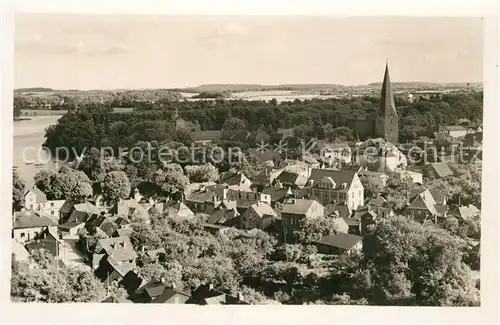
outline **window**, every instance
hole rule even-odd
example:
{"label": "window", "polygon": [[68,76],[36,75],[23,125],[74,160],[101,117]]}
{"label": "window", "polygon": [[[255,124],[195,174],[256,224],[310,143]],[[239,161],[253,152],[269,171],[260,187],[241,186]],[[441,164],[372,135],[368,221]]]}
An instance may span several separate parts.
{"label": "window", "polygon": [[53,207],[54,207],[54,202],[51,202],[50,206]]}
{"label": "window", "polygon": [[175,297],[174,299],[174,303],[177,304],[181,303],[180,302],[180,298],[179,297]]}
{"label": "window", "polygon": [[21,232],[20,235],[21,238],[25,237],[25,233],[23,232]]}
{"label": "window", "polygon": [[38,234],[38,231],[35,231],[34,235],[35,233],[35,238]]}
{"label": "window", "polygon": [[51,215],[54,215],[55,213],[54,209],[53,211],[52,209],[50,212]]}

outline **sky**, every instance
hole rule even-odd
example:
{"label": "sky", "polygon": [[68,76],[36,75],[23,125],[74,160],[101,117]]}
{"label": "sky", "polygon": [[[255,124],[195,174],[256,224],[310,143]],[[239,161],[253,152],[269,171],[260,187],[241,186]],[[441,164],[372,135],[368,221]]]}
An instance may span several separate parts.
{"label": "sky", "polygon": [[15,88],[32,87],[48,87],[58,89],[122,89],[187,87],[214,83],[235,84],[332,84],[357,85],[382,81],[386,59],[388,59],[392,82],[422,81],[427,82],[482,82],[483,22],[480,18],[355,17],[299,16],[262,17],[254,16],[153,16],[70,14],[17,14],[15,18]]}

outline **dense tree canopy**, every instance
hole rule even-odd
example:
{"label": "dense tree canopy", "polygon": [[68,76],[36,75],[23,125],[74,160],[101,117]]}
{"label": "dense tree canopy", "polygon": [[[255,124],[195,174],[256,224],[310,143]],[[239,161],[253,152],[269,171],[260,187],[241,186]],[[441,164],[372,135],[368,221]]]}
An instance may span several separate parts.
{"label": "dense tree canopy", "polygon": [[42,170],[34,176],[35,185],[46,194],[48,199],[73,199],[79,201],[92,196],[93,192],[90,180],[84,172],[73,169],[67,166],[62,166],[59,170],[55,171],[51,170]]}
{"label": "dense tree canopy", "polygon": [[12,205],[13,211],[16,211],[20,210],[24,203],[25,186],[25,182],[20,178],[18,172],[14,171],[13,170],[12,176],[13,174],[13,179],[12,200]]}

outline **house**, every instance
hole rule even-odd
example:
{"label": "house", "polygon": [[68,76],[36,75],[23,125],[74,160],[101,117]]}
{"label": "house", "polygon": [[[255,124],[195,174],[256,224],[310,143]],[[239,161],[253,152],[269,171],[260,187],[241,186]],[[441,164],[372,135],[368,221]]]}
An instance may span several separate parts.
{"label": "house", "polygon": [[335,203],[343,201],[347,202],[349,208],[355,210],[358,206],[363,204],[364,200],[364,189],[357,173],[352,171],[317,169],[313,169],[311,175],[302,191],[303,195],[308,195],[317,199],[321,204],[325,205],[331,203]]}
{"label": "house", "polygon": [[349,226],[345,220],[345,219],[338,215],[334,217],[333,216],[333,221],[337,233],[348,233],[349,231]]}
{"label": "house", "polygon": [[449,216],[454,217],[462,221],[469,220],[479,217],[481,212],[477,207],[471,204],[467,205],[469,206],[453,206],[448,213]]}
{"label": "house", "polygon": [[222,130],[206,130],[204,131],[200,131],[190,132],[190,136],[193,141],[193,142],[202,144],[205,143],[217,142],[221,140],[222,136]]}
{"label": "house", "polygon": [[228,176],[220,180],[219,184],[224,184],[230,186],[239,186],[243,185],[249,187],[252,185],[252,181],[242,173],[237,173]]}
{"label": "house", "polygon": [[64,223],[69,220],[80,223],[85,221],[89,219],[93,215],[99,215],[101,212],[96,206],[89,202],[79,203],[71,200],[67,200],[60,209],[60,222]]}
{"label": "house", "polygon": [[155,263],[159,261],[164,261],[166,257],[166,252],[164,248],[158,248],[160,249],[148,250],[141,254],[140,259],[143,265],[151,263]]}
{"label": "house", "polygon": [[386,200],[383,196],[379,195],[376,197],[365,200],[365,204],[364,208],[368,208],[372,211],[376,213],[377,217],[381,219],[390,217],[395,215],[394,211],[391,206]]}
{"label": "house", "polygon": [[291,171],[285,169],[275,178],[273,183],[277,186],[280,186],[294,189],[303,187],[306,184],[307,180],[307,176]]}
{"label": "house", "polygon": [[345,254],[350,255],[358,253],[362,251],[362,237],[355,235],[343,233],[339,233],[331,235],[324,236],[314,243],[317,248],[319,253],[326,254],[338,255]]}
{"label": "house", "polygon": [[467,127],[465,127],[461,125],[451,125],[449,126],[439,126],[439,132],[449,136],[453,138],[460,138],[464,137],[467,133]]}
{"label": "house", "polygon": [[68,219],[68,221],[58,226],[58,227],[63,234],[63,237],[73,237],[78,236],[79,231],[83,228],[85,227],[85,222],[73,221],[69,221]]}
{"label": "house", "polygon": [[314,218],[321,217],[325,216],[324,206],[315,200],[301,199],[297,199],[293,198],[285,201],[281,209],[281,218],[283,230],[285,236],[290,236],[295,230],[299,229],[301,220],[305,218]]}
{"label": "house", "polygon": [[54,221],[57,222],[59,218],[59,211],[63,204],[64,204],[65,200],[48,200],[46,194],[39,190],[35,185],[31,190],[27,191],[24,197],[25,199],[25,208],[29,210],[34,210],[43,215],[48,217]]}
{"label": "house", "polygon": [[425,189],[411,199],[410,204],[405,210],[405,214],[412,216],[416,220],[422,222],[428,220],[430,220],[436,223],[438,217],[446,218],[446,205],[439,204],[434,198],[434,197],[428,189]]}
{"label": "house", "polygon": [[422,173],[415,172],[415,171],[399,169],[396,169],[393,174],[396,178],[397,179],[401,181],[405,180],[409,180],[414,183],[417,184],[423,184],[423,177]]}
{"label": "house", "polygon": [[108,212],[112,214],[125,216],[127,218],[132,220],[135,219],[146,221],[146,222],[150,220],[150,217],[147,210],[138,202],[134,199],[125,199],[127,200],[120,199]]}
{"label": "house", "polygon": [[380,189],[384,189],[386,185],[389,178],[390,177],[386,174],[381,172],[377,172],[365,170],[366,171],[361,171],[358,176],[363,176],[367,178],[371,183],[375,185]]}
{"label": "house", "polygon": [[229,201],[231,206],[228,206],[224,203],[216,209],[216,211],[208,218],[207,222],[208,224],[219,225],[230,227],[238,227],[241,225],[241,221],[240,214],[237,209],[236,205],[236,201]]}
{"label": "house", "polygon": [[391,171],[397,168],[402,168],[406,167],[408,163],[405,155],[393,144],[381,138],[377,138],[375,139],[369,139],[362,143],[357,150],[356,155],[353,156],[353,162],[362,166],[369,166],[376,165],[380,171],[390,170]]}
{"label": "house", "polygon": [[268,203],[259,202],[250,206],[241,217],[241,229],[249,229],[256,228],[264,230],[265,229],[272,225],[277,215],[273,209]]}
{"label": "house", "polygon": [[424,171],[424,175],[429,178],[443,178],[451,176],[455,175],[454,174],[450,167],[445,163],[443,162],[435,162],[437,163],[432,163],[428,165],[426,169]]}
{"label": "house", "polygon": [[46,251],[54,257],[57,258],[60,256],[61,247],[61,243],[59,239],[59,236],[56,230],[52,230],[46,229],[39,235],[37,239],[31,241],[26,243],[25,247],[30,253],[34,250],[38,250],[42,249]]}
{"label": "house", "polygon": [[191,217],[195,216],[194,212],[191,211],[188,206],[187,206],[182,202],[172,202],[171,204],[167,205],[164,211],[165,212],[167,212],[172,215],[178,217]]}
{"label": "house", "polygon": [[320,168],[320,162],[315,158],[311,155],[306,155],[302,156],[302,161],[307,164],[312,168],[315,169]]}
{"label": "house", "polygon": [[13,217],[13,221],[12,238],[21,243],[23,243],[32,240],[37,239],[44,230],[49,229],[52,231],[57,232],[57,225],[54,221],[47,217],[41,215],[36,212],[31,210],[15,212]]}
{"label": "house", "polygon": [[[433,189],[428,189],[432,197],[436,203],[437,204],[442,205],[446,205],[447,203],[446,191],[436,188],[431,188]],[[417,197],[419,195],[426,190],[427,190],[425,187],[417,187],[419,188],[415,188],[410,191],[409,196],[410,201]]]}
{"label": "house", "polygon": [[122,281],[122,280],[128,272],[135,270],[136,266],[135,263],[124,263],[118,262],[113,256],[109,255],[103,257],[99,262],[98,266],[94,272],[95,276],[103,282],[109,283],[118,282]]}
{"label": "house", "polygon": [[19,262],[27,262],[29,258],[30,254],[29,253],[23,245],[19,242],[13,239],[11,239],[12,247],[11,251],[14,256],[14,259]]}
{"label": "house", "polygon": [[170,286],[166,284],[164,279],[159,280],[153,279],[137,290],[131,299],[136,303],[156,303],[179,304],[185,304],[190,297],[189,293],[179,290],[174,287]]}
{"label": "house", "polygon": [[34,187],[26,192],[24,196],[25,202],[25,208],[31,210],[39,210],[40,206],[46,202],[47,202],[47,195],[35,186]]}
{"label": "house", "polygon": [[215,289],[213,285],[209,284],[210,285],[201,285],[197,288],[191,293],[191,297],[185,302],[189,304],[206,305],[221,305],[242,304],[246,305],[249,304],[244,301],[244,297],[239,292],[236,296],[232,296],[219,290]]}
{"label": "house", "polygon": [[331,216],[335,217],[350,218],[353,212],[353,211],[344,200],[340,202],[327,204],[325,207],[325,216]]}
{"label": "house", "polygon": [[352,158],[352,150],[347,143],[328,143],[320,146],[320,156],[324,158],[332,159],[341,161],[347,164],[351,162]]}
{"label": "house", "polygon": [[373,211],[371,206],[359,206],[355,212],[352,218],[353,219],[359,222],[359,234],[362,236],[366,234],[367,228],[369,226],[374,224],[376,219],[378,218],[378,215],[376,211]]}
{"label": "house", "polygon": [[277,205],[283,203],[285,199],[293,196],[293,193],[290,188],[285,188],[278,186],[271,186],[263,189],[261,193],[263,194],[270,195],[271,201],[271,205],[274,209]]}
{"label": "house", "polygon": [[94,251],[97,254],[103,253],[113,257],[119,262],[134,262],[137,257],[137,255],[128,237],[114,237],[116,238],[98,239],[96,247]]}
{"label": "house", "polygon": [[120,283],[127,292],[129,296],[133,296],[137,291],[137,290],[141,288],[147,283],[145,279],[140,276],[136,270],[132,270],[125,274]]}
{"label": "house", "polygon": [[252,148],[248,149],[248,156],[256,161],[259,165],[263,165],[271,161],[274,165],[278,165],[282,161],[282,157],[280,153],[276,151],[272,150],[266,150],[264,151],[257,148]]}
{"label": "house", "polygon": [[232,227],[229,227],[224,225],[205,223],[202,224],[204,230],[208,232],[213,235],[216,235],[225,233],[225,232]]}

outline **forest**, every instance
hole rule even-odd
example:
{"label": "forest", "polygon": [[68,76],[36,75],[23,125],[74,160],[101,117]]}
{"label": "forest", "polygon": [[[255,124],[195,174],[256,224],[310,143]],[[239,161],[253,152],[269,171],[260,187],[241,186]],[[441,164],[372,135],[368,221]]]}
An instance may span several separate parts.
{"label": "forest", "polygon": [[[297,100],[279,103],[275,100],[265,101],[226,100],[219,99],[210,101],[161,101],[153,103],[133,101],[125,104],[135,108],[130,112],[113,112],[113,106],[94,103],[86,107],[69,107],[69,111],[59,120],[58,124],[47,129],[45,146],[53,150],[59,147],[73,147],[79,152],[85,148],[108,146],[115,147],[129,147],[140,141],[152,141],[167,142],[172,141],[189,142],[188,132],[198,130],[245,129],[255,132],[263,129],[272,136],[281,128],[293,128],[296,135],[324,139],[328,130],[344,127],[352,120],[373,120],[379,104],[379,97],[364,96],[355,98]],[[483,106],[483,92],[470,92],[464,93],[445,94],[440,98],[423,99],[412,103],[403,97],[395,97],[399,117],[400,139],[406,139],[420,135],[431,135],[442,124],[454,124],[460,119],[465,118],[476,124],[482,124]],[[176,111],[185,123],[183,128],[175,128],[174,115]],[[416,133],[411,129],[417,125],[422,131]],[[351,137],[356,136],[351,131]]]}

